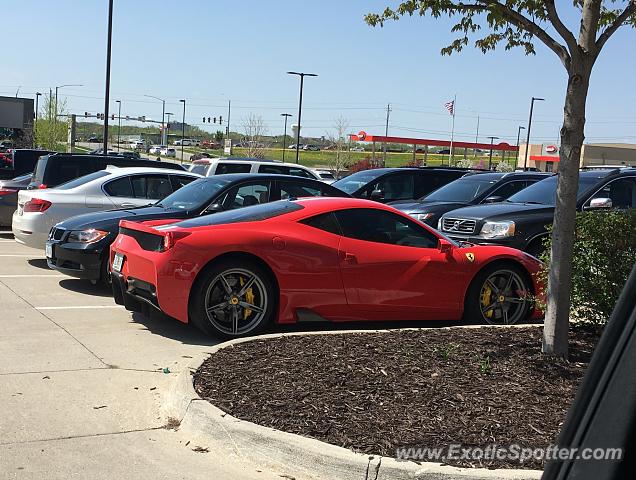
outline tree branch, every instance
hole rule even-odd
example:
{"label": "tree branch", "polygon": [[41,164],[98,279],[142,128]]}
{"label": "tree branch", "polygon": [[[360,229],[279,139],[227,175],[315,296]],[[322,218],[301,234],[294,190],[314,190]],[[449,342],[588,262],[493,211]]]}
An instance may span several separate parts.
{"label": "tree branch", "polygon": [[607,41],[629,18],[636,13],[636,0],[631,0],[629,5],[625,9],[614,21],[611,25],[606,28],[596,41],[596,54],[598,54],[601,50]]}
{"label": "tree branch", "polygon": [[576,39],[573,34],[562,22],[557,12],[554,0],[545,0],[545,5],[548,17],[558,34],[562,37],[569,49],[571,54],[578,46]]}
{"label": "tree branch", "polygon": [[540,40],[557,55],[567,70],[569,67],[571,57],[566,48],[550,36],[545,30],[525,16],[509,7],[495,0],[477,0],[481,3],[494,7],[499,8],[505,18],[512,24],[529,32]]}

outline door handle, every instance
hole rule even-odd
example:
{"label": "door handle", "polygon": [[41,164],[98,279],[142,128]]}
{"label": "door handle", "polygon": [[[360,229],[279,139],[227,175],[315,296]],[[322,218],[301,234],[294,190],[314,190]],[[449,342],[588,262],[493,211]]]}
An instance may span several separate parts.
{"label": "door handle", "polygon": [[349,264],[356,264],[357,262],[357,257],[353,254],[346,252],[345,251],[344,259],[344,263]]}
{"label": "door handle", "polygon": [[120,207],[125,208],[134,208],[136,205],[132,203],[126,202],[120,204]]}

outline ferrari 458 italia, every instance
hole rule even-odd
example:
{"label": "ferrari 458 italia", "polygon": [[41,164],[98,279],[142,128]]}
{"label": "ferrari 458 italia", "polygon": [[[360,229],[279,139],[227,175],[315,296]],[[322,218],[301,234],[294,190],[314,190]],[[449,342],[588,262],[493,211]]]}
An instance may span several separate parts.
{"label": "ferrari 458 italia", "polygon": [[146,303],[185,323],[190,322],[209,334],[229,338],[255,334],[274,322],[384,320],[459,320],[463,317],[495,324],[513,324],[527,319],[534,311],[533,298],[541,293],[541,286],[536,278],[541,263],[530,255],[507,247],[460,244],[389,206],[366,200],[341,198],[311,198],[284,200],[177,222],[167,220],[141,223],[121,221],[119,234],[111,248],[111,267],[115,300],[130,310],[139,310]]}

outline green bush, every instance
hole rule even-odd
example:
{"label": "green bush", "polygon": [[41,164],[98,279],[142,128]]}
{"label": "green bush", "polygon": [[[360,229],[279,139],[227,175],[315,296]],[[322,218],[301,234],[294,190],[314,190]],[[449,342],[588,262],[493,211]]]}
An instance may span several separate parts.
{"label": "green bush", "polygon": [[[636,261],[636,208],[626,211],[583,212],[577,214],[572,273],[572,298],[571,317],[584,322],[600,325],[604,324],[609,318],[616,302]],[[543,275],[546,279],[549,268],[550,238],[546,240],[547,247],[542,259],[546,263]]]}

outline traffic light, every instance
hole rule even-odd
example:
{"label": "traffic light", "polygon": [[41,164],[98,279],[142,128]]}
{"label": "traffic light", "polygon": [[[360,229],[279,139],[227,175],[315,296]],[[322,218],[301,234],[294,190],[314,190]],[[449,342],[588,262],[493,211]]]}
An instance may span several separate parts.
{"label": "traffic light", "polygon": [[113,120],[114,122],[115,118],[115,114],[111,114],[111,120]]}
{"label": "traffic light", "polygon": [[219,124],[222,124],[222,116],[220,116],[219,119]]}
{"label": "traffic light", "polygon": [[205,123],[206,118],[204,116],[202,122],[203,123]]}
{"label": "traffic light", "polygon": [[217,119],[216,117],[213,117],[213,123],[217,124],[216,123]]}
{"label": "traffic light", "polygon": [[207,117],[207,122],[210,123],[211,123],[211,118],[209,117]]}
{"label": "traffic light", "polygon": [[88,111],[87,113],[86,111],[84,114],[85,117],[88,117],[89,115]]}

